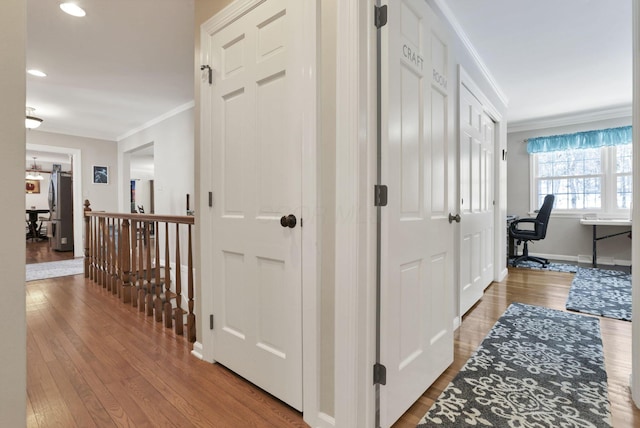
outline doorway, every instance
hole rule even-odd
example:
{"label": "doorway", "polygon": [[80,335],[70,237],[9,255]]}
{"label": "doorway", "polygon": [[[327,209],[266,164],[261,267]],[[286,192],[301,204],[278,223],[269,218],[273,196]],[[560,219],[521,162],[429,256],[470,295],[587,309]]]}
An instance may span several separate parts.
{"label": "doorway", "polygon": [[136,149],[128,153],[129,158],[130,196],[130,212],[137,212],[150,214],[155,213],[155,203],[154,180],[155,173],[154,154],[154,143],[151,143]]}
{"label": "doorway", "polygon": [[[73,258],[77,258],[84,257],[84,244],[83,240],[84,216],[84,208],[82,196],[82,161],[81,150],[72,148],[26,143],[27,162],[35,156],[45,162],[47,166],[55,164],[67,164],[73,178],[72,192],[73,196],[73,251],[67,252]],[[48,186],[44,189],[40,190],[46,201]],[[42,202],[43,207],[48,207],[48,202]]]}

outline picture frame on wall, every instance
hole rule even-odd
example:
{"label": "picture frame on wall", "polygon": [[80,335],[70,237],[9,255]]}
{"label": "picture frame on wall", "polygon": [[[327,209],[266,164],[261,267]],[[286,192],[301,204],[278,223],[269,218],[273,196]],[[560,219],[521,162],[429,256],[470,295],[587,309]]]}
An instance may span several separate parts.
{"label": "picture frame on wall", "polygon": [[31,180],[27,179],[26,182],[26,193],[29,194],[36,194],[40,193],[40,181],[38,180]]}
{"label": "picture frame on wall", "polygon": [[109,172],[107,166],[100,166],[94,165],[92,170],[93,184],[109,184]]}

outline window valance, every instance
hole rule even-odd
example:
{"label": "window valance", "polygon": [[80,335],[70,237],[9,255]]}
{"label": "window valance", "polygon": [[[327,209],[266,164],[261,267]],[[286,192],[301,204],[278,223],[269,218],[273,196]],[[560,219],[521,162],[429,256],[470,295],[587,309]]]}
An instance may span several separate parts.
{"label": "window valance", "polygon": [[537,153],[601,147],[628,144],[632,142],[632,126],[621,127],[559,135],[533,138],[528,139],[527,144],[527,149],[528,153]]}

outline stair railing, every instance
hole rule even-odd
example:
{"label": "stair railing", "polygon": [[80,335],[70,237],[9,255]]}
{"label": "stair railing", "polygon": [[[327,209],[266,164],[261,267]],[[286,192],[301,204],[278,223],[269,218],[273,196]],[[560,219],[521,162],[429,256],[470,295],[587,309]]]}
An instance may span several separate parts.
{"label": "stair railing", "polygon": [[[133,213],[129,214],[91,211],[89,200],[85,200],[84,218],[85,222],[84,275],[89,279],[120,299],[124,304],[129,304],[164,324],[165,328],[173,329],[177,335],[183,335],[191,342],[195,342],[196,336],[192,239],[194,216],[177,216]],[[187,296],[183,295],[183,282],[186,282]],[[181,261],[187,259],[187,263],[184,267]],[[164,260],[159,256],[164,253]]]}

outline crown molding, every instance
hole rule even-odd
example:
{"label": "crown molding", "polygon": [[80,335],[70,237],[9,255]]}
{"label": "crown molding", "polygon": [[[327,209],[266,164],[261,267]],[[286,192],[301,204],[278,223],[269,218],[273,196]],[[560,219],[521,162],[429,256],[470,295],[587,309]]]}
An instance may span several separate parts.
{"label": "crown molding", "polygon": [[118,142],[123,140],[143,130],[151,127],[169,118],[192,108],[195,106],[195,101],[190,101],[164,114],[159,116],[136,128],[129,131],[121,136],[117,137],[116,141]]}
{"label": "crown molding", "polygon": [[508,123],[507,128],[507,133],[511,133],[535,130],[593,122],[602,120],[619,119],[619,118],[632,117],[632,105],[608,108],[553,116],[528,120],[518,121]]}
{"label": "crown molding", "polygon": [[471,42],[455,15],[448,6],[445,0],[434,0],[435,5],[438,7],[457,35],[466,49],[497,96],[504,106],[507,107],[509,100],[500,87],[490,71]]}

